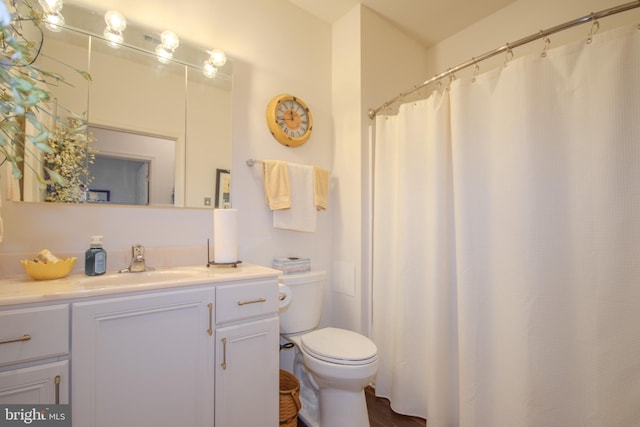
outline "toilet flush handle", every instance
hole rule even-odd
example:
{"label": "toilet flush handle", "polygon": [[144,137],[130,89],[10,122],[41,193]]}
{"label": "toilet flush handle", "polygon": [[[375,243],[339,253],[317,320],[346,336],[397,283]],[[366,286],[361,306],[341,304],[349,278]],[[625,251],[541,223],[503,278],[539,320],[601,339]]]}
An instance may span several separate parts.
{"label": "toilet flush handle", "polygon": [[279,283],[279,308],[281,309],[289,305],[291,301],[292,297],[292,295],[291,291],[289,287],[281,283]]}
{"label": "toilet flush handle", "polygon": [[286,349],[290,349],[295,347],[295,344],[291,342],[287,342],[289,343],[281,344],[280,346],[280,350]]}

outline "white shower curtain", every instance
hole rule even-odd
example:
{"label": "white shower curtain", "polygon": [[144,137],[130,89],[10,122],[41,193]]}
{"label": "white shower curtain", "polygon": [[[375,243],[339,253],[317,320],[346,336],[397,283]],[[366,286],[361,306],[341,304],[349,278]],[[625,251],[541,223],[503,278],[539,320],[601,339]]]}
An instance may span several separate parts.
{"label": "white shower curtain", "polygon": [[640,425],[640,29],[631,27],[597,35],[590,44],[580,42],[510,62],[506,67],[477,77],[474,81],[459,78],[448,91],[418,103],[403,105],[397,116],[377,118],[374,223],[374,279],[373,338],[379,348],[380,366],[375,393],[389,398],[395,411],[427,417],[429,427],[452,426],[502,427],[624,427]]}

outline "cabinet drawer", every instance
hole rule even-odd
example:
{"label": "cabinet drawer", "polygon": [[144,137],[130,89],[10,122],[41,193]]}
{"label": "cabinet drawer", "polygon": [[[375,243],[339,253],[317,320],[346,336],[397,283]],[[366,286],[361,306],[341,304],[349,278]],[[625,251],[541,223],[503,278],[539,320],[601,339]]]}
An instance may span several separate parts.
{"label": "cabinet drawer", "polygon": [[0,373],[0,404],[69,404],[69,361],[65,360]]}
{"label": "cabinet drawer", "polygon": [[279,305],[278,285],[276,280],[265,280],[263,281],[244,284],[224,285],[216,286],[216,323],[223,323],[245,319],[278,312]]}
{"label": "cabinet drawer", "polygon": [[26,361],[67,354],[69,346],[69,313],[68,304],[52,306],[0,311],[0,366]]}

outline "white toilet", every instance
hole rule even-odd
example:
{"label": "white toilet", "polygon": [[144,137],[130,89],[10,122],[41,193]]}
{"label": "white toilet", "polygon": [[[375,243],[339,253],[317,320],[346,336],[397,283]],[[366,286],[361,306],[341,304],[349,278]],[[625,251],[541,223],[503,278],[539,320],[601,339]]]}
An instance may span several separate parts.
{"label": "white toilet", "polygon": [[[371,340],[360,334],[347,330],[335,328],[316,329],[319,323],[323,303],[325,274],[322,270],[280,276],[280,283],[289,289],[291,295],[290,304],[280,309],[280,332],[282,337],[296,344],[296,348],[299,353],[295,358],[293,372],[300,380],[303,405],[300,415],[304,422],[311,427],[370,427],[367,411],[364,389],[375,376],[378,368],[377,347]],[[318,411],[307,411],[303,406],[315,406],[309,399],[313,399],[315,388],[319,389]],[[305,373],[311,373],[310,378],[306,377]]]}

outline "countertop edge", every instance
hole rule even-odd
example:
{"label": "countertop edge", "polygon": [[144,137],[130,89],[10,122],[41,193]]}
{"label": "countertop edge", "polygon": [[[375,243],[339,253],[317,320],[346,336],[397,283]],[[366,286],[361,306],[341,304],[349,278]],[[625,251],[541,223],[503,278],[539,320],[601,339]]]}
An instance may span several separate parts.
{"label": "countertop edge", "polygon": [[[254,280],[275,278],[282,274],[281,271],[257,265],[245,264],[236,268],[228,267],[223,268],[196,266],[188,266],[171,268],[162,271],[178,272],[186,270],[193,271],[192,277],[176,279],[170,275],[163,277],[161,272],[158,278],[145,280],[145,276],[134,276],[139,273],[124,273],[130,276],[118,276],[111,274],[104,276],[88,277],[81,274],[74,274],[62,279],[43,281],[31,280],[23,276],[0,279],[0,308],[10,306],[53,302],[67,300],[80,300],[92,297],[97,297],[113,295],[122,295],[135,292],[146,292],[167,289],[181,289],[186,287],[210,285],[214,286],[248,280]],[[140,278],[140,282],[122,284],[109,282],[109,278],[124,277],[133,281]]]}

